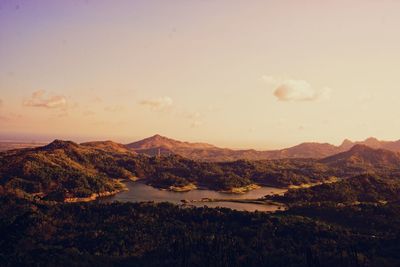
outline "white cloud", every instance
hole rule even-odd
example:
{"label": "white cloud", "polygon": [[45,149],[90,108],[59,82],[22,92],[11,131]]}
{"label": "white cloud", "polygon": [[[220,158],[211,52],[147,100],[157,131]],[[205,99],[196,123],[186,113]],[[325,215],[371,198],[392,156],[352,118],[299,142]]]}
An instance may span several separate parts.
{"label": "white cloud", "polygon": [[269,76],[262,76],[262,80],[275,88],[273,93],[276,98],[280,101],[305,101],[326,100],[330,98],[331,93],[331,89],[327,87],[318,90],[312,87],[310,83],[304,80],[285,79],[276,78]]}
{"label": "white cloud", "polygon": [[46,97],[46,92],[43,90],[40,90],[33,92],[30,98],[29,99],[24,101],[23,103],[25,106],[34,107],[39,107],[53,109],[63,109],[67,108],[67,101],[65,97],[60,95],[58,95],[50,96]]}
{"label": "white cloud", "polygon": [[169,97],[161,97],[159,98],[149,99],[141,101],[140,104],[144,106],[146,106],[153,110],[158,111],[162,111],[172,107],[173,103],[172,99]]}
{"label": "white cloud", "polygon": [[287,80],[281,84],[275,89],[274,94],[280,101],[292,101],[290,100],[299,101],[303,101],[314,100],[316,96],[316,94],[308,82],[301,80]]}

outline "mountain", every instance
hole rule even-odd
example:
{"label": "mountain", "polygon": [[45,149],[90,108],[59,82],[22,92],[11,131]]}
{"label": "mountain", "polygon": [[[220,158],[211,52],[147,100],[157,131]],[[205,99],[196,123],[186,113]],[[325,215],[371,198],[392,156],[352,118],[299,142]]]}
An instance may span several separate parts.
{"label": "mountain", "polygon": [[[108,152],[129,153],[136,153],[151,156],[176,154],[193,160],[213,162],[234,161],[243,159],[248,160],[261,160],[272,159],[295,158],[311,158],[320,159],[343,152],[350,150],[354,145],[365,145],[372,148],[378,149],[384,149],[396,152],[400,152],[400,140],[396,141],[381,141],[375,138],[371,137],[363,141],[353,142],[346,138],[341,145],[337,146],[328,143],[306,142],[292,147],[276,150],[259,151],[252,149],[247,149],[237,150],[217,147],[213,145],[205,143],[194,143],[179,141],[156,134],[148,138],[124,145],[109,141],[84,142],[80,145]],[[19,148],[24,147],[22,144]]]}
{"label": "mountain", "polygon": [[205,143],[192,143],[179,141],[158,135],[154,135],[154,136],[135,142],[125,145],[129,149],[138,153],[153,156],[160,154],[164,155],[173,154],[177,154],[194,160],[211,161],[232,161],[241,159],[254,160],[276,159],[285,158],[321,158],[335,153],[338,149],[334,146],[326,143],[322,144],[318,143],[305,143],[289,148],[280,150],[258,151],[253,149],[241,150],[236,150],[225,148],[221,148]]}
{"label": "mountain", "polygon": [[341,145],[337,146],[327,143],[307,142],[288,148],[277,150],[258,151],[253,149],[241,150],[237,150],[225,148],[221,148],[205,143],[192,143],[179,141],[158,135],[157,135],[132,143],[126,145],[127,148],[138,153],[153,156],[160,154],[164,155],[175,154],[194,160],[209,161],[213,162],[218,161],[233,161],[242,159],[251,160],[281,159],[286,158],[323,158],[346,151],[357,145],[365,145],[374,148],[379,148],[397,152],[400,152],[400,141],[381,141],[372,137],[360,142],[355,142],[345,139]]}
{"label": "mountain", "polygon": [[337,153],[338,151],[338,147],[327,143],[320,143],[311,142],[307,143],[303,143],[286,149],[279,150],[275,153],[277,158],[320,158]]}
{"label": "mountain", "polygon": [[330,166],[340,167],[347,166],[362,166],[364,169],[366,166],[383,167],[388,169],[393,168],[400,168],[400,153],[391,151],[384,149],[375,149],[368,146],[364,145],[357,144],[349,150],[320,160],[320,162],[326,164]]}
{"label": "mountain", "polygon": [[192,143],[179,141],[172,139],[171,139],[157,134],[153,136],[140,141],[134,142],[126,145],[126,147],[133,149],[140,150],[154,148],[159,148],[172,149],[178,148],[201,149],[211,149],[216,147],[214,146],[209,144],[203,143]]}
{"label": "mountain", "polygon": [[400,152],[400,140],[394,141],[383,141],[376,139],[378,138],[371,137],[369,138],[368,138],[363,141],[359,141],[353,142],[347,139],[345,139],[341,145],[338,147],[344,151],[345,151],[358,144],[361,145],[365,145],[372,148],[379,149],[384,149],[397,152]]}

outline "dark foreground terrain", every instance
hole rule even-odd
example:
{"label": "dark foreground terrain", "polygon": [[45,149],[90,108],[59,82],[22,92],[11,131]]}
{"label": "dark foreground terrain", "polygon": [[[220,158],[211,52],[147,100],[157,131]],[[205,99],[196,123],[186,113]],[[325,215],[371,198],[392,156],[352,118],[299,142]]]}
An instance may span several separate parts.
{"label": "dark foreground terrain", "polygon": [[[0,154],[0,266],[274,266],[400,266],[400,153],[358,145],[347,151],[321,159],[286,159],[263,161],[199,162],[172,155],[152,157],[137,154],[117,144],[110,142],[91,143],[82,145],[58,140],[44,147],[9,151]],[[234,188],[254,183],[279,185],[285,187],[293,186],[283,195],[266,196],[266,200],[283,203],[289,209],[275,213],[242,212],[221,208],[192,208],[163,203],[100,203],[95,201],[87,203],[65,203],[68,198],[89,196],[119,189],[121,179],[135,179],[139,177],[155,187],[184,186],[190,183],[214,190]]]}
{"label": "dark foreground terrain", "polygon": [[276,266],[400,266],[400,206],[396,204],[366,204],[342,206],[326,203],[304,206],[275,214],[240,212],[224,209],[196,208],[181,208],[172,204],[128,203],[101,204],[97,203],[51,204],[38,204],[11,197],[1,197],[0,202],[0,266]]}

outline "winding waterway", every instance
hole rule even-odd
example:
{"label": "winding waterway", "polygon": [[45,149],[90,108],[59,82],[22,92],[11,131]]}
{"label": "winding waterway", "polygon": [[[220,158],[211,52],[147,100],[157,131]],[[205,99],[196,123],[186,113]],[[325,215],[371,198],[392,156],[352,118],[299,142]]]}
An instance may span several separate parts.
{"label": "winding waterway", "polygon": [[[100,202],[111,202],[115,201],[128,202],[146,202],[150,201],[159,202],[170,202],[176,204],[182,204],[181,200],[185,200],[189,201],[194,200],[201,200],[202,198],[219,199],[255,199],[260,198],[266,195],[285,193],[286,189],[269,187],[263,187],[241,194],[231,194],[208,190],[194,190],[187,192],[174,192],[165,190],[161,190],[147,185],[141,181],[136,182],[126,181],[125,183],[129,191],[124,191],[113,196],[101,199]],[[230,202],[223,201],[219,202],[192,202],[188,204],[199,207],[207,206],[210,207],[223,207],[245,211],[274,211],[278,209],[278,206],[261,204]]]}

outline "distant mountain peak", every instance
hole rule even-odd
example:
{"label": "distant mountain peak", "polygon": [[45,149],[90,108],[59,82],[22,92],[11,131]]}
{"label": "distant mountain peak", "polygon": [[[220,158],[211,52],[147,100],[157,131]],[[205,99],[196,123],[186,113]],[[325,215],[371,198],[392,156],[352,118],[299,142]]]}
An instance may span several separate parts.
{"label": "distant mountain peak", "polygon": [[380,142],[377,138],[373,137],[368,137],[370,138],[365,139],[364,143],[367,144],[369,144],[373,145],[380,144]]}
{"label": "distant mountain peak", "polygon": [[321,162],[335,165],[340,166],[343,164],[380,165],[383,166],[398,166],[400,163],[400,156],[398,153],[384,149],[376,149],[364,144],[355,144],[350,150],[330,156],[321,160]]}
{"label": "distant mountain peak", "polygon": [[204,143],[194,143],[184,142],[176,140],[157,134],[156,134],[152,136],[136,142],[131,143],[126,145],[126,147],[133,149],[138,149],[161,148],[168,149],[183,148],[202,149],[209,148],[213,148],[214,146]]}
{"label": "distant mountain peak", "polygon": [[55,139],[54,141],[47,145],[42,148],[49,149],[60,149],[75,148],[79,146],[79,145],[74,142],[70,141],[66,141],[58,139]]}
{"label": "distant mountain peak", "polygon": [[347,146],[345,147],[353,145],[353,142],[352,141],[348,139],[344,139],[341,145],[340,146],[342,147]]}
{"label": "distant mountain peak", "polygon": [[[373,136],[363,141],[352,141],[348,139],[343,140],[342,145],[336,146],[328,143],[308,142],[302,143],[292,147],[276,150],[257,151],[255,150],[237,150],[217,147],[206,143],[193,143],[175,140],[156,133],[155,135],[136,142],[125,145],[129,150],[142,154],[146,154],[152,156],[160,154],[175,154],[192,159],[210,161],[228,161],[241,159],[258,160],[284,158],[317,158],[321,159],[333,155],[350,150],[355,145],[365,145],[377,149],[385,149],[396,152],[400,152],[400,140],[395,142],[389,141],[380,141]],[[360,151],[363,149],[355,147],[355,151]]]}

